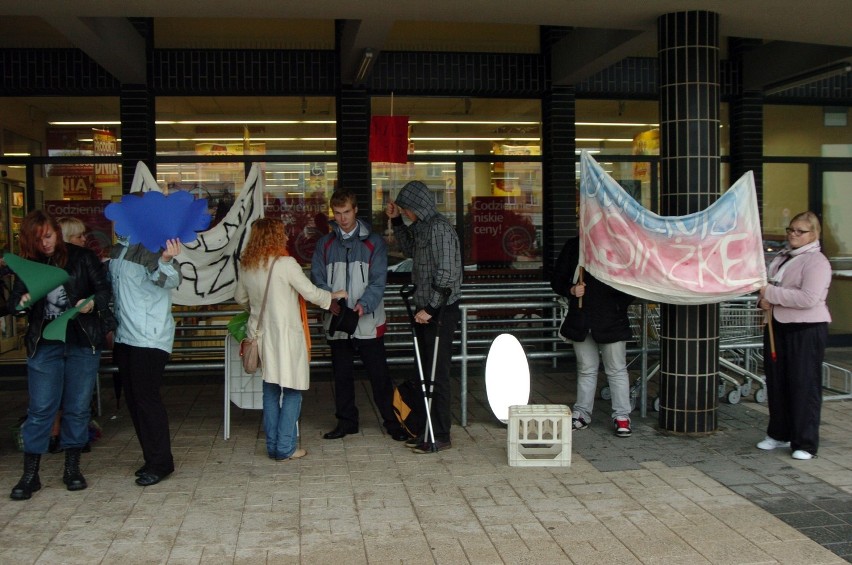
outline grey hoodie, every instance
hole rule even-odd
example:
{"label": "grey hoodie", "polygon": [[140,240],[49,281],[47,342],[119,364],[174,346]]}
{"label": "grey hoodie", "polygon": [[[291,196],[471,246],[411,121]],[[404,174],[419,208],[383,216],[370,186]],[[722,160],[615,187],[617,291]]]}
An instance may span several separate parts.
{"label": "grey hoodie", "polygon": [[454,226],[441,214],[436,210],[434,196],[425,184],[419,181],[411,181],[402,188],[395,202],[397,206],[413,212],[418,220],[407,227],[399,216],[392,221],[395,236],[404,253],[413,259],[412,281],[416,288],[413,301],[418,309],[424,309],[431,315],[435,315],[443,300],[441,292],[436,289],[450,289],[450,296],[445,303],[454,305],[461,297],[461,287],[463,272],[459,241]]}

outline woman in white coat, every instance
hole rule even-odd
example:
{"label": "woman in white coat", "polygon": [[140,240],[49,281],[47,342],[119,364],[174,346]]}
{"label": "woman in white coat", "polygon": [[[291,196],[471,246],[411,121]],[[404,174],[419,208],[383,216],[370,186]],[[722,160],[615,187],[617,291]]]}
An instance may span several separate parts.
{"label": "woman in white coat", "polygon": [[[240,274],[235,293],[235,301],[250,308],[247,335],[258,337],[263,380],[263,418],[268,456],[278,461],[285,461],[306,456],[306,450],[297,447],[297,421],[301,411],[302,391],[309,388],[309,365],[310,337],[307,321],[305,300],[327,310],[340,309],[335,300],[346,296],[345,291],[333,293],[318,288],[311,283],[296,260],[289,256],[286,248],[287,238],[283,221],[263,218],[254,222],[249,240],[240,257]],[[272,272],[261,328],[257,327],[270,268]]]}

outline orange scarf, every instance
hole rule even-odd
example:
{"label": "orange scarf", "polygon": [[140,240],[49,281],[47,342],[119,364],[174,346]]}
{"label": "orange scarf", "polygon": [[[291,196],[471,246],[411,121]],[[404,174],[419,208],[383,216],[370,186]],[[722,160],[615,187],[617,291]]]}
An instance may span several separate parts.
{"label": "orange scarf", "polygon": [[[306,342],[308,359],[310,362],[311,358],[311,353],[312,345],[310,331],[308,323],[306,300],[299,294],[298,300],[299,298],[300,315]],[[290,256],[289,252],[285,249],[281,256]]]}

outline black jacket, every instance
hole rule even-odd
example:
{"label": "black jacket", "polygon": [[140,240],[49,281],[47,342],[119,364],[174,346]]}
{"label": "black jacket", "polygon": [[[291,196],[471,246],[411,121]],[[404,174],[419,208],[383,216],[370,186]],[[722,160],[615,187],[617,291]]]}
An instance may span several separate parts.
{"label": "black jacket", "polygon": [[573,341],[584,341],[590,332],[596,343],[605,344],[631,340],[632,336],[628,315],[628,307],[635,298],[615,289],[596,279],[587,272],[582,276],[586,287],[581,309],[577,298],[570,295],[570,289],[573,285],[573,277],[579,261],[579,238],[573,238],[568,240],[561,251],[556,263],[550,286],[557,294],[569,298],[569,309],[565,322],[560,330],[564,337]]}
{"label": "black jacket", "polygon": [[[65,269],[69,274],[69,279],[64,285],[70,305],[74,305],[81,299],[94,295],[95,306],[92,312],[87,314],[80,314],[67,325],[69,333],[75,328],[79,328],[90,346],[98,349],[104,347],[106,334],[116,328],[116,320],[110,308],[112,297],[111,286],[106,268],[94,252],[88,249],[71,244],[66,244],[67,252],[67,261]],[[25,340],[28,357],[34,355],[43,330],[46,325],[44,317],[45,298],[41,298],[26,309],[29,324]],[[16,313],[15,308],[27,290],[21,279],[16,277],[7,305],[7,310],[11,313]]]}

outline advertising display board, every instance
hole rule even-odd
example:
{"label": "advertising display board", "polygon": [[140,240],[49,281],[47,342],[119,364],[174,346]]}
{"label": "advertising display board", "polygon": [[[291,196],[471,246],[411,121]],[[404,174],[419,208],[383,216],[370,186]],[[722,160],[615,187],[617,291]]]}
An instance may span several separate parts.
{"label": "advertising display board", "polygon": [[54,218],[69,217],[76,217],[86,225],[86,246],[94,251],[102,260],[108,258],[113,241],[113,224],[104,215],[104,208],[112,202],[108,200],[49,200],[44,203],[44,210]]}

